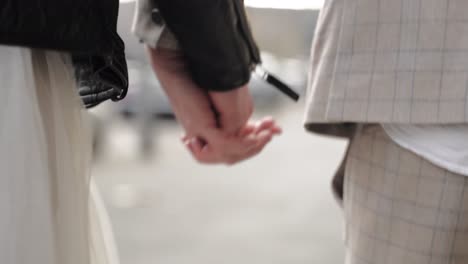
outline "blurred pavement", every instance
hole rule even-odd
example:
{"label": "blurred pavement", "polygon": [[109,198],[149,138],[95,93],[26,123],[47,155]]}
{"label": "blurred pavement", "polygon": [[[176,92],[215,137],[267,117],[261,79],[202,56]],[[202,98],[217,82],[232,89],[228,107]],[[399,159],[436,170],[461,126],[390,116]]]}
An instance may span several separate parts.
{"label": "blurred pavement", "polygon": [[261,155],[249,161],[230,168],[222,166],[208,167],[196,164],[178,140],[182,130],[173,122],[166,121],[157,125],[155,132],[156,141],[154,158],[143,160],[139,159],[137,132],[129,123],[116,122],[108,135],[103,157],[96,164],[93,173],[101,189],[113,223],[123,264],[284,264],[343,263],[342,216],[331,195],[329,182],[344,150],[345,142],[307,134],[302,127],[302,105],[292,106],[289,102],[287,108],[276,107],[274,116],[284,128],[284,134],[272,142]]}

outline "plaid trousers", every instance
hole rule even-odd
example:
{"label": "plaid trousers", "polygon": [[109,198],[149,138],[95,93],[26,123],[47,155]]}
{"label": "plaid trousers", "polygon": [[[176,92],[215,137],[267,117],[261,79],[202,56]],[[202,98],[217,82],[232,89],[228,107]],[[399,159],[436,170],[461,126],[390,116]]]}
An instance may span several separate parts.
{"label": "plaid trousers", "polygon": [[468,177],[455,174],[436,166],[415,154],[400,147],[389,138],[380,126],[364,126],[352,140],[346,162],[344,184],[344,208],[346,227],[346,264],[455,264],[468,263]]}

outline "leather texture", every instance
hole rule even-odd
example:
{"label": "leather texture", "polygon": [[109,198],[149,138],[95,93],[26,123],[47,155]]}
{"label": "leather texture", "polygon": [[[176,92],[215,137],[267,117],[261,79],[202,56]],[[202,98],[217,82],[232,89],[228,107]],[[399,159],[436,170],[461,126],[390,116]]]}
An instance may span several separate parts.
{"label": "leather texture", "polygon": [[90,108],[108,100],[117,101],[122,100],[127,94],[129,82],[128,81],[128,73],[126,60],[124,54],[118,53],[113,56],[108,56],[104,57],[100,56],[73,56],[73,61],[75,69],[75,75],[77,82],[79,93],[86,108]]}
{"label": "leather texture", "polygon": [[0,16],[2,20],[0,24],[0,43],[7,44],[53,50],[69,51],[80,54],[97,54],[110,53],[115,49],[113,39],[118,38],[116,30],[119,0],[2,0],[0,4]]}
{"label": "leather texture", "polygon": [[6,45],[21,46],[38,49],[66,51],[72,55],[76,72],[76,76],[79,92],[86,107],[95,106],[102,102],[110,99],[116,101],[124,98],[128,88],[128,73],[125,58],[125,45],[117,33],[117,22],[119,6],[119,0],[2,0],[0,4],[0,43]]}

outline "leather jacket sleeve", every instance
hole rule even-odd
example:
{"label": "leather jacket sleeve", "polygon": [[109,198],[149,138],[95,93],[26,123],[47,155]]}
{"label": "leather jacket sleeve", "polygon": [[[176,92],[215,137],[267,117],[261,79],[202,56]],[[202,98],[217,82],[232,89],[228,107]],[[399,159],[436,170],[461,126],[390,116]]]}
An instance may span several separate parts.
{"label": "leather jacket sleeve", "polygon": [[213,91],[226,91],[240,87],[249,81],[253,67],[260,62],[259,52],[251,33],[244,9],[243,0],[197,0],[193,1],[181,0],[153,0],[167,26],[174,34],[187,59],[189,67],[195,81],[199,85],[205,89]]}

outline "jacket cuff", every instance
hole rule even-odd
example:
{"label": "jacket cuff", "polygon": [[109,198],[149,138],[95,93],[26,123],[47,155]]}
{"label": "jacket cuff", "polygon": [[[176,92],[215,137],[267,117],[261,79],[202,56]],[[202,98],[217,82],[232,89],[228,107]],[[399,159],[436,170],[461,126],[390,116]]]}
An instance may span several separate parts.
{"label": "jacket cuff", "polygon": [[247,83],[250,79],[252,66],[260,62],[258,49],[252,37],[243,8],[242,0],[199,0],[195,1],[177,0],[153,0],[159,9],[161,18],[153,17],[153,21],[163,20],[167,27],[174,33],[187,60],[190,71],[195,82],[204,89],[212,91],[225,91],[237,88]]}
{"label": "jacket cuff", "polygon": [[233,90],[245,85],[250,81],[251,76],[251,72],[250,68],[244,66],[240,66],[235,68],[219,69],[214,69],[199,67],[192,68],[191,71],[195,82],[201,87],[209,91],[218,92],[225,92]]}

